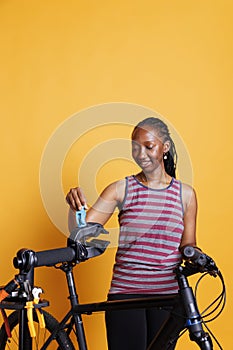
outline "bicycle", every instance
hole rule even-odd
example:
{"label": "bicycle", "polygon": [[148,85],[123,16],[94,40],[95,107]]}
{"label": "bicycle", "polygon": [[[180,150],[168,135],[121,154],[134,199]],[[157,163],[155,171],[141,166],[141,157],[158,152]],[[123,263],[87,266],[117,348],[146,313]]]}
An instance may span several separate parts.
{"label": "bicycle", "polygon": [[[180,292],[175,296],[167,295],[150,298],[141,298],[85,304],[79,304],[73,272],[73,268],[78,264],[90,258],[103,254],[108,245],[109,241],[93,237],[108,233],[99,223],[89,223],[83,227],[77,227],[70,235],[67,241],[67,247],[37,252],[29,249],[20,249],[13,260],[14,267],[19,269],[19,273],[6,285],[0,289],[0,309],[3,314],[4,322],[0,330],[0,350],[7,349],[29,350],[36,349],[45,350],[51,347],[55,343],[54,348],[61,350],[76,350],[70,333],[74,331],[79,350],[88,350],[82,318],[83,314],[91,315],[93,312],[134,308],[159,307],[170,311],[170,316],[149,346],[147,350],[163,349],[168,350],[186,330],[189,330],[190,340],[196,342],[201,350],[213,350],[212,337],[216,342],[221,350],[221,346],[213,334],[206,325],[205,317],[210,315],[220,308],[220,310],[213,320],[221,313],[225,305],[226,291],[223,277],[212,258],[193,247],[185,247],[182,253],[184,259],[175,270]],[[41,288],[34,286],[34,269],[43,266],[56,267],[65,273],[68,287],[71,308],[60,322],[43,309],[50,304],[47,300],[40,299]],[[196,273],[208,274],[220,278],[222,285],[222,291],[210,306],[215,308],[205,316],[199,312],[195,296],[187,278]],[[5,310],[15,310],[7,317]],[[185,331],[180,332],[180,324]],[[209,332],[204,331],[205,326]]]}

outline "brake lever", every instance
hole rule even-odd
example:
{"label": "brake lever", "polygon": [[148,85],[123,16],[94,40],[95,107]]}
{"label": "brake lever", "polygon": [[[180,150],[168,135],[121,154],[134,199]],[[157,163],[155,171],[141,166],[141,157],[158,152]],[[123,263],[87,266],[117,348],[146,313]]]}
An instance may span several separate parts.
{"label": "brake lever", "polygon": [[200,272],[202,273],[206,272],[215,277],[217,276],[219,271],[213,259],[208,256],[204,254],[201,255],[205,255],[205,257],[200,259],[200,258],[195,261],[192,261],[189,263],[197,267]]}
{"label": "brake lever", "polygon": [[218,276],[219,270],[213,259],[207,255],[206,256],[206,260],[207,260],[206,264],[204,268],[204,271],[207,272],[214,277]]}

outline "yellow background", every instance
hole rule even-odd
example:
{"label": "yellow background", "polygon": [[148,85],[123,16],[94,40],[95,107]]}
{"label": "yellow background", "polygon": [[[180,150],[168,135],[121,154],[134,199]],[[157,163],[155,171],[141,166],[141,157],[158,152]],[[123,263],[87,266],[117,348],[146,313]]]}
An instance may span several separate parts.
{"label": "yellow background", "polygon": [[[222,315],[209,325],[225,350],[231,349],[232,293],[232,188],[232,120],[233,104],[232,99],[233,63],[233,4],[231,0],[110,1],[14,0],[0,0],[1,63],[0,67],[1,155],[1,231],[0,266],[1,284],[5,283],[15,272],[12,266],[12,258],[18,249],[24,247],[40,250],[66,245],[66,237],[51,222],[41,200],[39,181],[40,161],[46,144],[56,128],[68,118],[83,109],[104,103],[115,102],[127,102],[145,106],[160,113],[175,126],[187,146],[192,162],[194,178],[193,183],[197,193],[199,205],[198,224],[198,243],[209,255],[213,256],[224,274],[228,293],[227,306]],[[112,253],[110,249],[105,255],[76,268],[76,274],[81,301],[104,300],[111,273]],[[61,273],[53,269],[38,269],[37,279],[46,292],[45,297],[51,299],[50,311],[60,318],[68,305],[65,281]],[[106,346],[102,314],[85,319],[90,350],[104,350]],[[77,175],[67,159],[64,165],[63,181],[64,193],[76,183]],[[201,292],[201,302],[208,302],[213,299],[215,281],[211,280]],[[197,345],[189,343],[186,335],[179,343],[177,349],[195,349]],[[114,164],[113,179],[123,176],[122,168]],[[106,175],[106,181],[111,180],[111,172],[108,168],[100,170]],[[97,189],[102,188],[103,176],[97,176]],[[89,148],[88,141],[83,147]]]}

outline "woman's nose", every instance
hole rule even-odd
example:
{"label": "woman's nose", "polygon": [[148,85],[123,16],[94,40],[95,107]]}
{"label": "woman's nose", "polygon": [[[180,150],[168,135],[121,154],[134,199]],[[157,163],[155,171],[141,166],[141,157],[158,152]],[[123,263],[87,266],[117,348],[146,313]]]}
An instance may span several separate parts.
{"label": "woman's nose", "polygon": [[141,146],[139,153],[138,152],[138,157],[139,159],[143,159],[146,158],[147,154],[146,156],[146,152],[144,148],[142,147]]}

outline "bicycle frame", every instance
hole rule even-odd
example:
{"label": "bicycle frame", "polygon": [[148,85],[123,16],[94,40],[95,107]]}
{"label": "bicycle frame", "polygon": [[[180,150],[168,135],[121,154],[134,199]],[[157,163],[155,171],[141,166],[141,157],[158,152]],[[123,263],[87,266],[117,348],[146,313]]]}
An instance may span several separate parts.
{"label": "bicycle frame", "polygon": [[72,318],[75,328],[77,336],[77,340],[80,350],[88,350],[81,315],[85,313],[89,315],[96,312],[119,310],[143,308],[156,307],[171,310],[176,315],[174,320],[171,316],[162,327],[159,333],[155,337],[149,346],[147,350],[153,350],[160,349],[169,350],[169,347],[176,341],[181,328],[188,327],[190,335],[190,340],[196,342],[200,349],[205,350],[213,350],[212,342],[208,333],[204,332],[202,325],[202,321],[192,289],[189,285],[187,276],[199,272],[181,266],[177,266],[176,273],[180,289],[178,295],[167,295],[148,298],[141,298],[113,301],[105,301],[97,303],[83,304],[79,304],[71,264],[66,264],[59,267],[66,273],[71,309],[62,320],[58,329],[50,335],[41,350],[46,350],[48,346],[59,330],[64,329],[69,319]]}
{"label": "bicycle frame", "polygon": [[[36,252],[23,249],[19,251],[14,259],[14,266],[20,270],[18,275],[4,287],[4,291],[13,291],[19,283],[26,292],[30,300],[31,294],[31,290],[34,285],[34,268],[41,266],[54,266],[58,263],[62,263],[59,267],[66,275],[68,289],[71,308],[57,327],[48,338],[40,350],[46,350],[48,346],[61,330],[66,330],[68,334],[74,325],[76,334],[79,350],[88,350],[82,319],[82,314],[91,314],[95,312],[117,310],[155,307],[167,309],[171,311],[171,315],[151,343],[147,350],[153,350],[160,349],[169,350],[169,348],[176,340],[182,328],[189,328],[190,340],[196,342],[200,349],[205,350],[212,350],[213,347],[210,335],[203,330],[202,321],[192,289],[189,285],[188,280],[189,276],[200,272],[200,267],[194,265],[187,261],[185,266],[179,265],[175,270],[177,280],[179,287],[179,293],[176,295],[167,295],[150,298],[141,298],[85,304],[79,304],[73,273],[73,267],[78,263],[85,260],[83,253],[87,254],[89,248],[74,244],[72,242],[72,246],[40,252]],[[12,302],[0,304],[0,308],[20,310],[19,331],[19,350],[25,350],[25,340],[29,338],[25,305],[25,297],[23,302]],[[89,252],[91,257],[102,254],[105,249],[92,247]],[[41,300],[35,307],[41,308],[49,305],[49,302]],[[200,264],[203,262],[200,258]]]}

